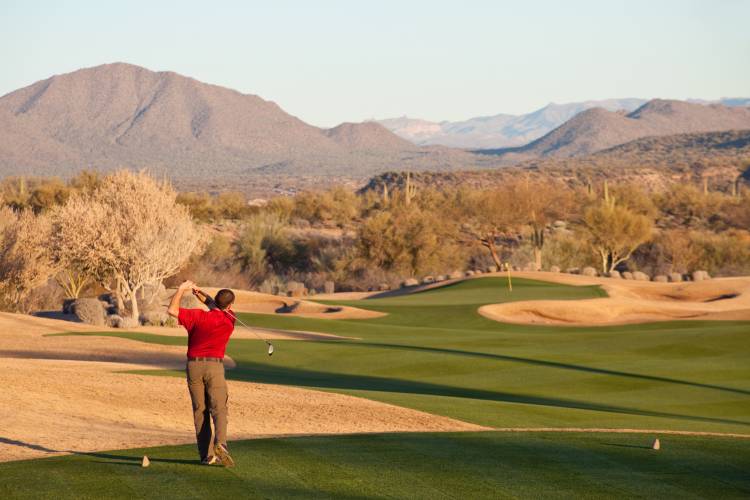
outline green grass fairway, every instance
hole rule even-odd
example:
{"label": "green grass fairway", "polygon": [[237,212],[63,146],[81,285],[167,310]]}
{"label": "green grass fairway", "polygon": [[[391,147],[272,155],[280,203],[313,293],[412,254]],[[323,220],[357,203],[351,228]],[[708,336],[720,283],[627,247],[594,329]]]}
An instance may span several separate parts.
{"label": "green grass fairway", "polygon": [[[517,279],[510,294],[503,278],[481,278],[413,295],[352,302],[355,306],[386,312],[388,316],[366,320],[322,320],[243,313],[244,322],[258,326],[332,333],[357,339],[315,342],[275,341],[276,353],[269,358],[261,341],[231,340],[228,352],[239,365],[227,374],[230,379],[300,386],[360,396],[493,427],[582,427],[686,430],[750,434],[750,322],[675,322],[590,328],[504,325],[477,315],[479,305],[514,300],[594,298],[605,295],[599,287],[577,287]],[[181,481],[199,484],[202,478],[223,477],[227,488],[250,488],[258,496],[430,497],[476,497],[508,494],[512,496],[658,496],[714,496],[747,494],[747,483],[738,478],[737,466],[747,471],[750,440],[682,437],[662,438],[675,444],[658,453],[636,447],[646,445],[646,436],[556,435],[474,433],[465,435],[373,436],[256,441],[240,444],[240,461],[247,464],[230,473],[188,468],[185,478],[171,470],[186,464],[159,464],[147,473],[159,475],[163,495],[179,495]],[[93,458],[80,456],[0,466],[0,475],[18,468],[32,473],[38,465],[61,471],[59,477],[70,481],[74,463],[91,462]],[[148,342],[185,345],[185,338],[120,332],[104,334]],[[108,458],[98,466],[128,477],[136,468],[111,465]],[[181,447],[162,452],[185,460],[194,458],[192,448]],[[354,460],[349,469],[336,460],[339,453]],[[272,477],[257,475],[260,465],[275,470]],[[147,371],[155,375],[184,376],[180,372]],[[104,488],[107,481],[91,476],[89,482]],[[458,450],[467,450],[472,460],[463,460]],[[292,458],[290,450],[305,450]]]}
{"label": "green grass fairway", "polygon": [[[746,443],[724,438],[664,437],[662,451],[649,450],[647,436],[604,434],[514,434],[491,432],[485,433],[378,435],[270,439],[232,443],[238,466],[232,470],[196,465],[193,446],[185,446],[95,453],[23,462],[0,464],[0,498],[177,498],[347,498],[352,499],[381,498],[437,499],[452,498],[606,498],[631,497],[672,498],[738,498],[750,496],[750,459]],[[139,467],[144,453],[153,459],[149,469]]]}

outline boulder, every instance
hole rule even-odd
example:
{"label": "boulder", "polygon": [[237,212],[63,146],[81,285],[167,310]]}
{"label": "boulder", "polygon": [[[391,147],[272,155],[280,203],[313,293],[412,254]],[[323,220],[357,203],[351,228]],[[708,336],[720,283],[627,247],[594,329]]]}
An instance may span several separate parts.
{"label": "boulder", "polygon": [[669,281],[667,276],[665,275],[658,275],[653,278],[654,283],[655,282],[660,282],[665,283]]}
{"label": "boulder", "polygon": [[483,274],[483,271],[480,269],[474,269],[473,271],[475,275],[479,275]]}
{"label": "boulder", "polygon": [[121,328],[122,326],[122,322],[123,318],[120,316],[116,314],[112,314],[106,317],[106,325],[110,327],[117,328]]}
{"label": "boulder", "polygon": [[473,270],[468,270],[465,272],[465,276],[468,277],[474,276],[474,274],[475,274]]}
{"label": "boulder", "polygon": [[668,276],[670,282],[682,282],[683,280],[683,276],[679,273],[670,273]]}
{"label": "boulder", "polygon": [[386,291],[390,290],[390,285],[387,283],[382,283],[378,285],[378,290],[381,291]]}
{"label": "boulder", "polygon": [[584,276],[594,277],[598,274],[595,268],[589,266],[582,268],[581,274]]}
{"label": "boulder", "polygon": [[296,287],[293,289],[288,291],[288,296],[291,297],[302,297],[307,295],[308,294],[308,290],[303,286],[301,287]]}
{"label": "boulder", "polygon": [[74,315],[81,321],[85,323],[97,326],[104,326],[106,323],[106,312],[104,303],[97,298],[79,298],[72,304],[71,309]]}
{"label": "boulder", "polygon": [[572,267],[574,268],[568,268],[566,271],[566,273],[571,274],[580,274],[580,269],[576,267]]}
{"label": "boulder", "polygon": [[435,282],[435,278],[432,276],[425,276],[422,280],[422,284],[430,284]]}
{"label": "boulder", "polygon": [[139,322],[131,317],[132,316],[126,316],[122,318],[120,328],[122,328],[126,329],[135,328],[139,326]]}
{"label": "boulder", "polygon": [[620,273],[618,271],[614,270],[606,274],[608,277],[616,279],[622,279],[622,277]]}
{"label": "boulder", "polygon": [[410,278],[402,282],[401,287],[403,288],[407,287],[411,287],[419,285],[419,281],[418,280],[413,278]]}
{"label": "boulder", "polygon": [[324,292],[327,294],[331,294],[335,292],[335,284],[334,282],[329,280],[324,283]]}
{"label": "boulder", "polygon": [[167,321],[169,317],[165,310],[161,309],[162,310],[148,310],[143,312],[140,316],[140,320],[141,324],[152,326],[163,326]]}
{"label": "boulder", "polygon": [[556,220],[552,225],[553,228],[558,229],[565,228],[566,226],[566,222],[561,220]]}
{"label": "boulder", "polygon": [[464,274],[460,271],[454,271],[449,275],[449,279],[459,279],[464,277]]}
{"label": "boulder", "polygon": [[651,279],[648,275],[640,271],[637,271],[633,272],[633,279],[637,281],[650,281]]}
{"label": "boulder", "polygon": [[706,271],[702,270],[697,270],[692,273],[692,280],[695,281],[701,281],[705,280],[710,279],[709,275]]}
{"label": "boulder", "polygon": [[560,267],[558,266],[551,266],[549,270],[550,272],[555,273],[560,273]]}
{"label": "boulder", "polygon": [[65,299],[63,300],[62,309],[62,313],[65,314],[73,314],[73,304],[75,303],[76,299]]}
{"label": "boulder", "polygon": [[444,275],[439,275],[435,277],[435,282],[441,282],[446,280],[446,276]]}
{"label": "boulder", "polygon": [[628,271],[625,271],[620,274],[622,274],[622,278],[626,280],[633,280],[634,278],[633,273],[632,273]]}
{"label": "boulder", "polygon": [[495,266],[489,266],[486,268],[486,272],[489,273],[494,273],[498,271],[498,268]]}

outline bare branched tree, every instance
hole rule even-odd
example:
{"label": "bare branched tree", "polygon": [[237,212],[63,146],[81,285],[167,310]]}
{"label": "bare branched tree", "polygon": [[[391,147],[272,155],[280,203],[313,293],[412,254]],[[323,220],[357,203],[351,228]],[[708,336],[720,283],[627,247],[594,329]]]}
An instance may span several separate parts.
{"label": "bare branched tree", "polygon": [[121,303],[124,298],[129,305],[132,318],[139,319],[137,293],[146,285],[158,286],[164,278],[174,275],[204,240],[185,207],[175,203],[176,194],[169,184],[158,182],[143,172],[137,173],[123,170],[106,177],[92,193],[73,196],[68,202],[53,213],[53,246],[55,259],[63,268],[79,270],[115,293]]}
{"label": "bare branched tree", "polygon": [[43,284],[54,274],[55,268],[49,250],[48,240],[50,233],[50,219],[43,215],[35,216],[29,209],[18,214],[8,209],[3,209],[0,213],[2,220],[0,224],[0,299],[7,309],[25,312],[25,300],[34,289]]}

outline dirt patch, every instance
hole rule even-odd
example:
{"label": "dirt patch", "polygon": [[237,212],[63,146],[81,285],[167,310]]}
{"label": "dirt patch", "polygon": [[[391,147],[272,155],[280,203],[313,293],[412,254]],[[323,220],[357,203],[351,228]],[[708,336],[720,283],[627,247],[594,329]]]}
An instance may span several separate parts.
{"label": "dirt patch", "polygon": [[[126,370],[164,368],[184,369],[186,347],[151,344],[119,338],[91,336],[48,336],[44,334],[71,331],[103,331],[100,327],[16,314],[0,313],[0,384],[3,388],[0,394],[0,432],[0,462],[69,453],[194,442],[189,396],[183,379],[118,373]],[[229,381],[230,403],[230,439],[244,439],[277,435],[480,430],[485,428],[447,418],[355,397],[284,386]],[[226,359],[228,367],[234,366],[231,359]]]}
{"label": "dirt patch", "polygon": [[635,323],[672,320],[750,320],[750,277],[720,278],[701,282],[671,283],[639,282],[549,273],[516,273],[516,276],[573,285],[600,285],[610,297],[572,301],[560,301],[552,300],[526,301],[482,306],[479,310],[480,314],[491,319],[507,323],[565,325],[599,325]]}

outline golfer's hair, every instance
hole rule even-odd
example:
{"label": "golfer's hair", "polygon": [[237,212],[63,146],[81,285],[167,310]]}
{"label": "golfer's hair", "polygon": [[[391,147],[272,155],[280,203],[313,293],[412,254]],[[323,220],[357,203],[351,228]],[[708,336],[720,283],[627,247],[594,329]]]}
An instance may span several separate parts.
{"label": "golfer's hair", "polygon": [[214,300],[218,308],[222,310],[226,309],[233,303],[235,299],[235,295],[231,290],[227,289],[220,289],[217,293]]}

